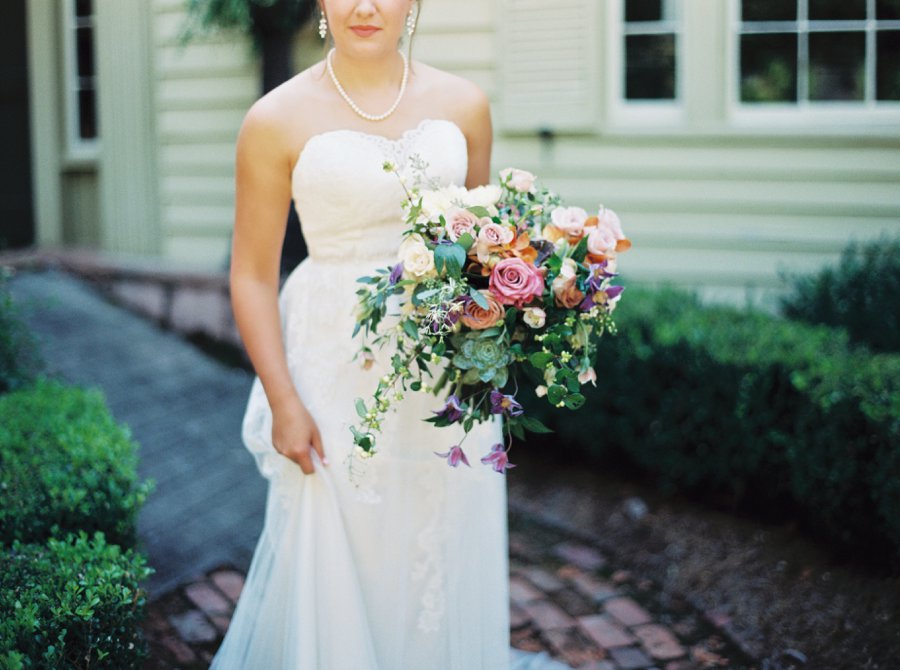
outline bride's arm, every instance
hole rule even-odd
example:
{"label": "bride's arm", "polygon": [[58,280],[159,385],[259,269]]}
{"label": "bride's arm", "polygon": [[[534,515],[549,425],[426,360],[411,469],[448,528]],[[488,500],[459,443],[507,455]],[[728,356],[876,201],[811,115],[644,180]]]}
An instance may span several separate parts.
{"label": "bride's arm", "polygon": [[230,273],[231,300],[237,326],[254,368],[262,383],[273,414],[273,444],[279,452],[298,463],[307,475],[313,471],[309,450],[311,444],[324,460],[320,436],[313,420],[300,398],[289,374],[282,338],[278,299],[280,256],[290,200],[290,160],[285,151],[284,135],[279,126],[276,113],[265,98],[253,106],[246,116],[238,137],[236,156],[236,197]]}
{"label": "bride's arm", "polygon": [[469,165],[466,183],[466,187],[471,189],[481,185],[489,184],[490,178],[490,168],[492,145],[492,124],[489,100],[484,91],[472,84],[471,102],[466,109],[466,119],[465,124],[468,149],[468,157]]}

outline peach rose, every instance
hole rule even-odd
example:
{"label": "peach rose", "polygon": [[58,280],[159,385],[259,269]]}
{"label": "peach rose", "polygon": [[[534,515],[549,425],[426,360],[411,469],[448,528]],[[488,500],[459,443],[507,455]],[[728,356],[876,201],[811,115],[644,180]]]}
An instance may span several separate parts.
{"label": "peach rose", "polygon": [[599,256],[609,255],[617,251],[623,251],[630,247],[630,243],[625,237],[619,218],[614,211],[601,206],[596,226],[593,226],[588,236],[587,246],[589,253]]}
{"label": "peach rose", "polygon": [[449,238],[453,241],[457,241],[459,237],[466,233],[470,233],[474,238],[474,228],[479,222],[479,217],[466,209],[458,208],[452,208],[446,212],[445,217],[446,222],[445,229]]}
{"label": "peach rose", "polygon": [[520,307],[542,294],[544,286],[544,278],[540,271],[533,264],[527,263],[517,256],[501,260],[492,268],[489,280],[489,288],[501,304]]}
{"label": "peach rose", "polygon": [[526,171],[514,168],[505,168],[498,174],[502,183],[507,184],[512,189],[521,193],[534,191],[534,183],[536,178],[534,174]]}
{"label": "peach rose", "polygon": [[571,237],[581,237],[584,231],[584,225],[588,217],[587,211],[579,207],[558,207],[551,212],[551,220],[553,225]]}
{"label": "peach rose", "polygon": [[478,292],[484,296],[488,304],[488,309],[481,308],[474,299],[467,300],[465,304],[463,312],[460,318],[462,324],[474,330],[481,330],[489,328],[493,326],[505,316],[505,309],[489,291],[481,290]]}
{"label": "peach rose", "polygon": [[572,309],[579,305],[586,295],[577,287],[577,277],[561,274],[553,280],[551,288],[554,296],[554,301],[556,305],[567,309]]}
{"label": "peach rose", "polygon": [[505,226],[491,222],[483,222],[479,231],[475,248],[477,258],[482,264],[486,263],[490,255],[491,248],[494,247],[507,245],[513,241],[514,237],[513,231],[509,226]]}

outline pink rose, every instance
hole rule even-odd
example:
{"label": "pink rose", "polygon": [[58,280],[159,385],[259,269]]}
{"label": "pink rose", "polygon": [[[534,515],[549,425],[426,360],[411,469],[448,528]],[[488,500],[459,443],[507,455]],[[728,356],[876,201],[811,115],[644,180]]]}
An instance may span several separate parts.
{"label": "pink rose", "polygon": [[601,206],[597,225],[593,227],[588,237],[587,247],[589,252],[596,255],[607,255],[615,252],[619,241],[626,239],[623,232],[619,218],[614,211]]}
{"label": "pink rose", "polygon": [[474,227],[479,223],[479,217],[466,209],[454,208],[448,211],[445,215],[446,224],[445,228],[450,239],[455,242],[461,236],[466,233],[473,234]]}
{"label": "pink rose", "polygon": [[527,171],[514,168],[504,168],[499,174],[501,182],[507,184],[509,188],[518,192],[531,192],[534,187],[535,175]]}
{"label": "pink rose", "polygon": [[552,211],[551,220],[554,225],[568,235],[579,237],[583,234],[585,222],[589,216],[583,208],[577,207],[558,207]]}
{"label": "pink rose", "polygon": [[517,257],[510,257],[500,261],[493,267],[489,280],[489,288],[501,304],[521,307],[543,293],[544,286],[544,277],[534,265],[528,263]]}

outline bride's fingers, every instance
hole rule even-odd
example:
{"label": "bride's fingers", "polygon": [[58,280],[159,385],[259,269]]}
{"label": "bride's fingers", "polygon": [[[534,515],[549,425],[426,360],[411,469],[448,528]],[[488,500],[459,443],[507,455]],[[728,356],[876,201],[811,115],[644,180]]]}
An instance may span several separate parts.
{"label": "bride's fingers", "polygon": [[320,434],[317,428],[313,431],[312,440],[312,445],[318,454],[321,460],[324,465],[329,465],[329,461],[325,455]]}
{"label": "bride's fingers", "polygon": [[299,452],[294,459],[298,464],[306,475],[313,474],[315,470],[311,456],[311,451],[307,449]]}

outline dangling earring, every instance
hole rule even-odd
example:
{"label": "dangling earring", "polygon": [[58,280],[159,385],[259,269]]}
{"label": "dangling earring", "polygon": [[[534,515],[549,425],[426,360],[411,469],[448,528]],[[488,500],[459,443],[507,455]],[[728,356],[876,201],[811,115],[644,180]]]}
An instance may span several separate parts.
{"label": "dangling earring", "polygon": [[323,10],[319,23],[318,28],[318,32],[321,39],[325,39],[328,29],[327,19]]}
{"label": "dangling earring", "polygon": [[406,22],[408,35],[411,37],[415,30],[416,25],[416,21],[414,17],[414,11],[411,7]]}

